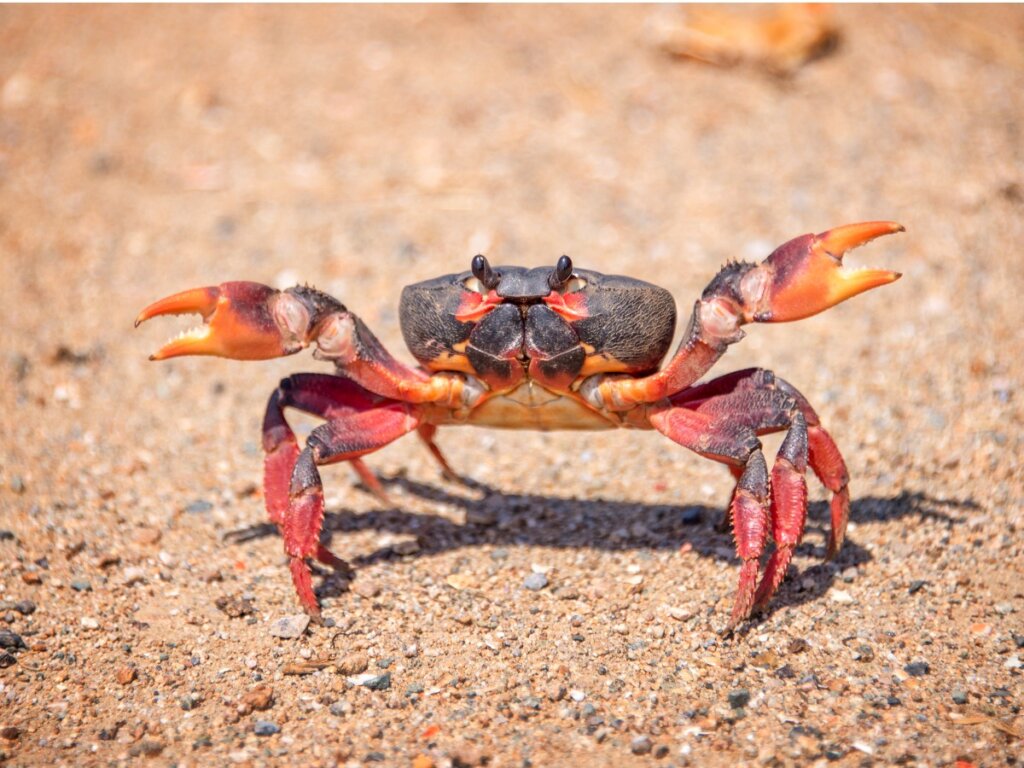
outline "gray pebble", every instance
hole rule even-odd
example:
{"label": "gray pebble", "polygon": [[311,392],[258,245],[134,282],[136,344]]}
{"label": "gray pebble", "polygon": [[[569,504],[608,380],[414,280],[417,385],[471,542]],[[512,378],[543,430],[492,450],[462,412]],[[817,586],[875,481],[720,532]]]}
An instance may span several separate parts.
{"label": "gray pebble", "polygon": [[548,584],[548,580],[546,575],[542,573],[531,573],[523,580],[523,586],[530,591],[539,591],[545,588]]}
{"label": "gray pebble", "polygon": [[638,736],[631,741],[630,748],[632,753],[636,755],[644,755],[651,752],[653,745],[651,739],[647,736]]}
{"label": "gray pebble", "polygon": [[955,688],[951,693],[951,697],[954,703],[961,705],[968,703],[968,696],[966,692],[959,688]]}
{"label": "gray pebble", "polygon": [[71,588],[77,591],[92,591],[91,583],[85,579],[78,578],[70,581]]}
{"label": "gray pebble", "polygon": [[918,677],[926,675],[930,672],[930,665],[926,662],[920,661],[922,662],[913,662],[904,666],[904,671],[912,677]]}
{"label": "gray pebble", "polygon": [[750,692],[746,689],[738,689],[731,691],[728,695],[728,702],[730,707],[734,709],[744,708],[750,702]]}
{"label": "gray pebble", "polygon": [[36,604],[33,601],[27,600],[16,602],[13,606],[15,610],[24,615],[29,615],[35,612],[37,608]]}
{"label": "gray pebble", "polygon": [[391,685],[391,676],[389,672],[381,675],[372,677],[363,682],[362,685],[367,688],[373,690],[388,690]]}
{"label": "gray pebble", "polygon": [[184,513],[195,514],[207,512],[213,509],[213,503],[203,500],[196,500],[187,505],[184,509]]}
{"label": "gray pebble", "polygon": [[329,706],[329,710],[332,715],[340,717],[346,715],[350,709],[350,708],[344,700],[339,700],[334,702]]}
{"label": "gray pebble", "polygon": [[280,727],[276,724],[274,722],[262,720],[258,720],[254,723],[253,732],[258,736],[268,736],[276,734],[280,732]]}
{"label": "gray pebble", "polygon": [[182,710],[190,711],[198,707],[201,700],[194,696],[190,695],[186,695],[180,699],[179,703]]}
{"label": "gray pebble", "polygon": [[309,625],[310,619],[308,615],[304,614],[294,614],[296,615],[285,616],[278,619],[271,623],[268,633],[272,636],[284,639],[292,639],[300,637]]}
{"label": "gray pebble", "polygon": [[27,648],[21,636],[7,630],[0,630],[0,648],[11,649],[20,649]]}

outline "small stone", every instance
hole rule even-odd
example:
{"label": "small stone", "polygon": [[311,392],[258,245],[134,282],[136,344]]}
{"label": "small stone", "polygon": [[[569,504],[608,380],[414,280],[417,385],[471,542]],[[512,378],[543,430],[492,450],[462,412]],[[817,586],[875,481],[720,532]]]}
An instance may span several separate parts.
{"label": "small stone", "polygon": [[14,603],[13,609],[18,612],[24,615],[30,615],[36,611],[37,607],[33,601],[29,600],[25,600]]}
{"label": "small stone", "polygon": [[631,741],[630,746],[631,752],[636,755],[645,755],[651,752],[653,745],[651,739],[647,736],[638,736]]}
{"label": "small stone", "polygon": [[116,676],[117,682],[122,685],[128,685],[136,679],[137,675],[137,670],[133,667],[122,667],[117,671]]}
{"label": "small stone", "polygon": [[653,754],[656,759],[662,759],[668,756],[670,752],[670,748],[666,745],[662,744],[657,746],[654,750]]}
{"label": "small stone", "polygon": [[365,674],[353,676],[346,679],[353,685],[366,687],[371,690],[388,690],[391,685],[391,677],[390,673],[385,673],[381,675]]}
{"label": "small stone", "polygon": [[928,582],[924,580],[914,580],[909,583],[908,590],[909,594],[915,594],[928,584]]}
{"label": "small stone", "polygon": [[165,747],[164,743],[153,740],[144,740],[133,746],[129,751],[132,756],[140,756],[153,757],[159,755]]}
{"label": "small stone", "polygon": [[1015,655],[1010,657],[1005,661],[1003,666],[1008,669],[1021,669],[1024,665],[1024,661],[1023,663],[1018,655]]}
{"label": "small stone", "polygon": [[258,720],[254,723],[253,731],[256,736],[270,736],[279,733],[281,729],[276,723],[270,721]]}
{"label": "small stone", "polygon": [[695,525],[701,523],[702,515],[700,508],[691,506],[684,509],[681,516],[681,522],[685,525]]}
{"label": "small stone", "polygon": [[1013,634],[1012,638],[1017,648],[1024,648],[1024,635]]}
{"label": "small stone", "polygon": [[746,689],[737,689],[729,692],[728,697],[727,696],[729,705],[732,709],[739,709],[745,707],[749,702],[751,697],[750,692]]}
{"label": "small stone", "polygon": [[930,667],[928,663],[923,661],[921,662],[913,662],[904,666],[904,671],[912,677],[918,677],[926,675],[930,672]]}
{"label": "small stone", "polygon": [[183,510],[185,513],[192,514],[204,513],[213,509],[213,505],[211,502],[203,500],[196,500],[187,505]]}
{"label": "small stone", "polygon": [[255,608],[250,599],[236,596],[220,596],[215,601],[216,607],[231,618],[240,618],[251,614],[255,612]]}
{"label": "small stone", "polygon": [[80,618],[80,622],[81,626],[86,629],[95,630],[99,628],[99,624],[98,620],[93,617],[85,616]]}
{"label": "small stone", "polygon": [[201,702],[201,698],[188,693],[179,700],[179,704],[182,710],[186,711],[190,711],[197,708]]}
{"label": "small stone", "polygon": [[16,536],[12,531],[5,529],[0,529],[0,541],[12,541],[16,540]]}
{"label": "small stone", "polygon": [[532,572],[523,580],[523,585],[527,590],[534,591],[539,591],[544,589],[548,584],[548,577],[543,573]]}
{"label": "small stone", "polygon": [[853,603],[854,599],[848,592],[841,590],[834,589],[830,591],[829,596],[833,602],[844,605]]}
{"label": "small stone", "polygon": [[158,554],[158,559],[161,564],[168,568],[174,568],[177,564],[177,558],[168,551],[162,550]]}
{"label": "small stone", "polygon": [[548,689],[548,698],[552,701],[561,701],[567,694],[567,690],[564,686],[554,685]]}
{"label": "small stone", "polygon": [[6,651],[2,651],[0,654],[0,669],[5,669],[17,663],[16,657],[12,654]]}
{"label": "small stone", "polygon": [[7,630],[0,630],[0,648],[16,650],[26,648],[26,645],[20,635],[14,633]]}
{"label": "small stone", "polygon": [[358,595],[364,598],[370,599],[376,597],[381,591],[380,586],[375,582],[371,580],[361,579],[357,579],[351,589]]}
{"label": "small stone", "polygon": [[859,645],[854,653],[854,660],[864,662],[868,662],[874,659],[874,652],[870,645]]}
{"label": "small stone", "polygon": [[140,567],[130,567],[125,569],[123,576],[123,582],[125,586],[132,586],[146,581],[146,577],[145,570]]}
{"label": "small stone", "polygon": [[787,644],[787,652],[790,654],[798,654],[807,651],[810,647],[808,642],[802,638],[794,638]]}
{"label": "small stone", "polygon": [[336,672],[347,676],[360,674],[366,670],[369,663],[368,656],[363,652],[344,657],[336,663]]}
{"label": "small stone", "polygon": [[253,711],[263,711],[268,709],[272,706],[274,699],[274,693],[272,688],[268,686],[259,686],[249,691],[243,695],[239,708],[240,714],[248,714]]}
{"label": "small stone", "polygon": [[586,693],[583,691],[578,689],[574,689],[569,692],[570,697],[574,702],[579,702],[583,701],[586,697]]}
{"label": "small stone", "polygon": [[135,540],[138,544],[145,545],[153,545],[159,542],[162,537],[162,533],[160,529],[152,527],[143,527],[138,530],[135,535]]}
{"label": "small stone", "polygon": [[305,631],[309,624],[311,618],[306,614],[296,614],[282,617],[271,623],[268,632],[271,636],[286,639],[292,639],[300,637]]}
{"label": "small stone", "polygon": [[19,495],[24,493],[26,486],[23,478],[19,475],[14,475],[10,478],[9,487],[12,492]]}
{"label": "small stone", "polygon": [[0,738],[13,741],[18,739],[21,734],[21,729],[16,726],[6,726],[0,729]]}
{"label": "small stone", "polygon": [[1014,606],[1008,602],[1005,602],[994,605],[994,609],[999,615],[1004,616],[1014,612],[1015,610]]}
{"label": "small stone", "polygon": [[40,584],[42,580],[40,574],[35,571],[24,571],[21,575],[22,581],[27,584],[34,585]]}
{"label": "small stone", "polygon": [[86,579],[77,578],[71,580],[70,583],[71,588],[80,592],[92,590],[91,583]]}
{"label": "small stone", "polygon": [[951,697],[954,703],[960,705],[968,704],[968,694],[960,688],[954,688],[951,694]]}
{"label": "small stone", "polygon": [[330,704],[329,711],[332,715],[339,717],[345,716],[347,714],[351,711],[351,706],[347,701],[341,700],[337,700]]}

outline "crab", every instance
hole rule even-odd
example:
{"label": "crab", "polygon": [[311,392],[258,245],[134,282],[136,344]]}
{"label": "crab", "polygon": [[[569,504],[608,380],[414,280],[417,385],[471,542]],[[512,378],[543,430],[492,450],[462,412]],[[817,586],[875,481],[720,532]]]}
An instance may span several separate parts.
{"label": "crab", "polygon": [[[779,587],[804,532],[808,506],[805,473],[808,466],[831,494],[827,558],[835,557],[843,541],[850,508],[849,476],[843,457],[806,398],[790,384],[766,369],[745,369],[698,383],[731,345],[745,336],[741,326],[753,322],[787,322],[809,317],[864,291],[896,281],[899,272],[842,265],[848,250],[904,228],[893,221],[854,223],[795,238],[778,247],[762,263],[731,262],[720,270],[697,300],[677,350],[661,368],[675,331],[676,309],[670,292],[641,280],[577,268],[565,254],[551,267],[492,266],[484,255],[473,256],[470,269],[404,287],[400,302],[401,331],[417,366],[393,358],[359,317],[334,298],[307,285],[279,290],[254,282],[229,282],[174,294],[142,309],[135,326],[155,316],[200,313],[205,324],[165,344],[149,359],[162,360],[183,355],[209,355],[242,360],[276,359],[315,345],[314,358],[334,363],[335,373],[300,373],[285,378],[270,396],[263,424],[265,506],[271,521],[280,528],[297,596],[308,614],[319,617],[320,607],[312,585],[311,560],[347,571],[349,566],[320,542],[325,502],[319,467],[349,460],[370,490],[384,494],[378,480],[361,458],[415,431],[449,478],[457,478],[434,440],[439,426],[461,425],[542,430],[653,429],[695,453],[726,465],[737,480],[727,510],[741,566],[728,628],[732,629],[766,605]],[[290,407],[323,419],[301,446],[284,415]],[[775,432],[786,432],[770,471],[758,436]]]}

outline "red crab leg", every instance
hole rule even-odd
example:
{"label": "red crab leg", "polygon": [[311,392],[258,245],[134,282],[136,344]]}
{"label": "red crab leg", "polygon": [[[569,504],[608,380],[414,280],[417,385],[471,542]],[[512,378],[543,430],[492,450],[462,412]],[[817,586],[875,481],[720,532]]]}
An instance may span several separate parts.
{"label": "red crab leg", "polygon": [[734,604],[728,627],[732,628],[749,616],[754,606],[760,558],[764,550],[770,523],[768,509],[769,492],[767,466],[758,440],[753,430],[740,423],[718,422],[710,415],[681,407],[666,407],[652,413],[650,420],[653,426],[675,442],[701,455],[741,468],[742,472],[730,507],[730,511],[737,554],[743,560]]}
{"label": "red crab leg", "polygon": [[[809,453],[808,464],[823,485],[832,492],[831,507],[831,523],[826,558],[831,559],[837,555],[844,539],[850,509],[849,474],[840,451],[827,431],[821,426],[819,417],[807,400],[795,387],[767,370],[752,368],[731,373],[679,393],[669,398],[672,403],[700,409],[703,403],[713,396],[758,389],[778,391],[793,399],[807,423]],[[743,413],[750,408],[750,402],[739,402],[734,408]],[[758,427],[758,433],[763,434],[777,430],[773,428]],[[740,473],[732,468],[738,480]]]}
{"label": "red crab leg", "polygon": [[323,519],[323,488],[317,466],[353,459],[376,450],[416,428],[419,422],[419,409],[408,404],[390,403],[365,411],[346,414],[313,430],[296,461],[289,488],[289,503],[284,515],[283,530],[285,552],[291,557],[290,567],[295,587],[301,602],[308,613],[318,616],[320,609],[312,588],[311,574],[307,562],[308,558],[320,558],[324,550],[319,540]]}
{"label": "red crab leg", "polygon": [[893,222],[868,222],[837,227],[817,235],[802,235],[780,246],[760,264],[734,263],[723,268],[707,287],[695,305],[690,324],[676,353],[661,371],[643,378],[602,378],[588,396],[595,405],[610,410],[629,410],[641,403],[653,403],[683,390],[705,374],[730,345],[744,337],[740,325],[755,322],[784,322],[804,318],[825,310],[861,292],[892,282],[900,277],[900,273],[878,269],[850,269],[842,267],[842,259],[845,253],[880,236],[902,231],[904,227]]}
{"label": "red crab leg", "polygon": [[462,404],[463,380],[460,376],[429,375],[421,370],[407,366],[392,357],[360,318],[335,299],[312,288],[300,286],[281,291],[253,282],[229,282],[222,285],[188,290],[161,300],[145,308],[136,319],[136,325],[158,315],[200,313],[205,325],[167,343],[150,358],[158,360],[184,355],[212,355],[243,360],[267,359],[295,353],[312,344],[317,345],[317,357],[333,361],[341,372],[367,390],[383,397],[414,403],[431,402],[458,406]]}
{"label": "red crab leg", "polygon": [[[367,410],[383,401],[347,379],[325,374],[295,374],[282,380],[268,401],[263,427],[265,503],[269,517],[276,524],[282,524],[288,505],[288,488],[299,450],[296,438],[284,415],[284,407],[292,407],[326,420],[333,420],[361,410]],[[378,478],[359,458],[350,461],[353,468],[367,487],[384,503],[390,502]]]}

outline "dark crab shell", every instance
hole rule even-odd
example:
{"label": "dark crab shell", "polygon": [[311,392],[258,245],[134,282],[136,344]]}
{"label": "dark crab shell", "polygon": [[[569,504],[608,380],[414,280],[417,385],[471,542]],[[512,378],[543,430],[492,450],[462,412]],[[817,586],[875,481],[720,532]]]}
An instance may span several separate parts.
{"label": "dark crab shell", "polygon": [[469,303],[478,301],[485,288],[477,285],[472,272],[450,274],[404,287],[400,304],[401,329],[409,350],[424,367],[434,371],[460,371],[511,384],[521,363],[535,361],[538,377],[565,385],[580,376],[602,372],[647,373],[657,369],[671,344],[676,322],[676,307],[669,291],[638,279],[577,268],[563,291],[549,287],[550,268],[525,268],[512,266],[493,268],[496,284],[491,291],[494,304],[483,316],[465,322],[459,318]]}

